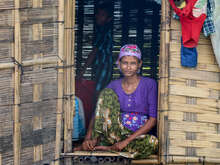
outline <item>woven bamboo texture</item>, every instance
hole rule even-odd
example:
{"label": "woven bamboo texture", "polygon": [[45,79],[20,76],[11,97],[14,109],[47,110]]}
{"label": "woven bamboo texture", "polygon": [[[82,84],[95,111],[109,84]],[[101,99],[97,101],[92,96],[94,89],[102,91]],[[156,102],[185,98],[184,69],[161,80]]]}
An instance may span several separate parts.
{"label": "woven bamboo texture", "polygon": [[[58,79],[61,70],[63,71],[61,63],[64,60],[59,56],[64,52],[63,45],[59,43],[59,39],[62,29],[64,34],[64,16],[59,18],[59,13],[64,13],[64,9],[60,10],[59,0],[1,0],[0,3],[0,165],[38,165],[46,163],[54,164],[56,147],[60,145],[60,141],[56,137],[56,129],[57,112],[62,115],[62,104],[60,105],[58,100],[63,101],[63,95],[58,92],[62,87],[63,80],[62,75],[59,82]],[[58,106],[61,108],[58,110]]]}
{"label": "woven bamboo texture", "polygon": [[164,52],[160,58],[160,94],[159,110],[160,112],[160,137],[161,143],[160,154],[162,155],[161,160],[167,163],[179,163],[194,162],[219,163],[220,161],[220,79],[220,69],[217,64],[212,48],[211,41],[201,33],[199,43],[197,47],[198,55],[198,66],[195,68],[190,68],[182,67],[180,63],[181,31],[181,26],[179,21],[172,18],[168,2],[163,2],[167,7],[163,11],[164,23],[163,21],[161,34],[163,45],[161,48]]}

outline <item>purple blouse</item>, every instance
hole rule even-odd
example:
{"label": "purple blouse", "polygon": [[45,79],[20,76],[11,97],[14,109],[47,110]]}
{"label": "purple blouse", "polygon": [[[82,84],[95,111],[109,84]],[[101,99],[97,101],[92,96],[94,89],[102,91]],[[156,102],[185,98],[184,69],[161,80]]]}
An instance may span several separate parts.
{"label": "purple blouse", "polygon": [[110,88],[115,91],[115,92],[118,96],[120,104],[120,108],[122,112],[122,113],[131,112],[135,112],[152,117],[156,118],[157,116],[157,84],[155,80],[147,77],[141,77],[140,81],[136,89],[133,93],[129,94],[125,93],[122,87],[122,79],[115,80],[110,83],[106,88]]}

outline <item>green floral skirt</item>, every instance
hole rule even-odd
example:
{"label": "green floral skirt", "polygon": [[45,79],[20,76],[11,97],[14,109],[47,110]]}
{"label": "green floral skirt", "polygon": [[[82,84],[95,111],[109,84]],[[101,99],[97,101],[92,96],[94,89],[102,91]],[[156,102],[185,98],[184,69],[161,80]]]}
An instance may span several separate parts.
{"label": "green floral skirt", "polygon": [[[100,94],[97,104],[95,115],[95,119],[94,128],[92,133],[92,137],[95,138],[99,137],[101,138],[100,143],[99,145],[108,146],[110,146],[120,141],[125,140],[128,136],[132,134],[133,132],[122,125],[120,116],[120,106],[117,95],[116,94],[112,89],[106,88]],[[148,156],[157,152],[158,144],[158,140],[155,136],[147,134],[138,137],[129,143],[123,150],[123,152],[129,152],[135,158],[147,158]]]}

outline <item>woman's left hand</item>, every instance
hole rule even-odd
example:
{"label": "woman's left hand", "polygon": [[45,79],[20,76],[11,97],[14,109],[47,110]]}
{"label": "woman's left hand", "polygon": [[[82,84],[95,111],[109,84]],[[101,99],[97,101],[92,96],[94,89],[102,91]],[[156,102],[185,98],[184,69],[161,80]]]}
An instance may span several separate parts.
{"label": "woman's left hand", "polygon": [[128,144],[129,142],[127,140],[123,140],[123,141],[116,143],[111,147],[112,150],[119,151],[123,150]]}

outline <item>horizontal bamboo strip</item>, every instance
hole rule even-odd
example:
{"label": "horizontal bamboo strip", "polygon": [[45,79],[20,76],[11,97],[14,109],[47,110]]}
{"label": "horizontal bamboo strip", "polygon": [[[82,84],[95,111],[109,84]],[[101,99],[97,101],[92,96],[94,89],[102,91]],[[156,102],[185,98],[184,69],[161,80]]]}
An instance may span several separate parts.
{"label": "horizontal bamboo strip", "polygon": [[[181,29],[173,29],[175,30],[171,30],[171,41],[172,43],[176,43],[180,44],[181,42],[181,34],[182,36],[181,31]],[[200,34],[200,37],[198,45],[210,45],[210,41],[211,42],[209,37],[204,37],[204,35],[202,34]],[[198,50],[199,52],[199,49]]]}
{"label": "horizontal bamboo strip", "polygon": [[212,123],[216,123],[220,124],[220,114],[198,114],[198,121],[203,122]]}
{"label": "horizontal bamboo strip", "polygon": [[194,97],[205,98],[209,98],[218,99],[219,97],[219,91],[215,90],[205,89],[194,87],[185,86],[179,85],[169,85],[170,89],[170,94],[176,95],[187,96]]}
{"label": "horizontal bamboo strip", "polygon": [[214,114],[214,115],[218,113],[218,109],[215,107],[206,106],[198,104],[188,104],[174,103],[170,103],[170,111],[173,112],[171,111],[186,112],[190,112],[200,114]]}
{"label": "horizontal bamboo strip", "polygon": [[[207,89],[209,89],[220,90],[220,82],[212,82],[202,81],[196,80],[196,87]],[[174,85],[178,83],[178,85],[184,85],[184,87],[187,83],[188,79],[181,78],[175,77],[171,77],[173,78],[170,78],[169,84]]]}
{"label": "horizontal bamboo strip", "polygon": [[[217,65],[216,59],[214,55],[215,54],[211,54],[213,53],[209,51],[208,52],[206,51],[204,52],[199,53],[198,58],[198,63],[201,64],[213,64]],[[177,44],[177,48],[171,52],[170,57],[172,59],[179,59],[180,61],[181,55],[180,50],[180,46],[178,45]],[[208,53],[208,56],[207,54]]]}
{"label": "horizontal bamboo strip", "polygon": [[[59,59],[57,58],[59,57],[48,57],[46,58],[37,59],[33,60],[29,60],[23,61],[21,65],[25,67],[26,66],[38,65],[45,64],[53,64],[57,63]],[[0,65],[0,69],[8,69],[12,68],[17,64],[15,64],[11,62],[12,63],[1,63]]]}
{"label": "horizontal bamboo strip", "polygon": [[184,147],[188,147],[203,148],[201,147],[207,148],[211,148],[215,147],[215,144],[208,141],[192,140],[186,140],[175,138],[174,139],[170,139],[170,145],[173,146]]}
{"label": "horizontal bamboo strip", "polygon": [[144,159],[142,160],[132,160],[131,163],[133,165],[140,165],[143,164],[141,165],[152,164],[150,165],[155,164],[160,164],[159,160],[157,159]]}
{"label": "horizontal bamboo strip", "polygon": [[[196,140],[201,141],[205,141],[214,142],[212,143],[216,142],[220,142],[220,134],[208,133],[205,132],[205,130],[202,132],[196,132]],[[174,130],[176,131],[169,131],[169,138],[173,139],[177,139],[186,140],[186,131],[177,130],[179,131]],[[189,130],[188,132],[190,132]]]}
{"label": "horizontal bamboo strip", "polygon": [[69,157],[78,156],[76,155],[81,156],[119,156],[132,157],[132,155],[130,153],[126,152],[122,153],[124,152],[114,152],[98,151],[89,152],[87,151],[76,151],[72,153],[61,153],[61,156],[65,157]]}
{"label": "horizontal bamboo strip", "polygon": [[[196,101],[197,105],[210,107],[211,108],[216,108],[216,110],[215,110],[216,112],[219,107],[220,109],[220,100],[215,99],[201,98],[196,98]],[[186,102],[186,98],[188,97],[184,96],[170,95],[169,94],[169,99],[170,103],[177,103],[184,104],[185,106]]]}
{"label": "horizontal bamboo strip", "polygon": [[59,19],[57,18],[58,14],[57,11],[57,7],[45,7],[41,8],[29,8],[22,10],[21,11],[21,23],[24,24],[31,24],[42,23],[55,22]]}
{"label": "horizontal bamboo strip", "polygon": [[[203,44],[204,45],[200,44],[202,45],[199,44],[197,47],[198,56],[203,55],[201,56],[205,56],[206,54],[207,58],[214,58],[213,53],[214,55],[213,51],[212,46],[210,43],[209,45]],[[170,52],[171,54],[170,54],[172,57],[172,54],[176,54],[180,54],[180,50],[181,46],[180,43],[172,42],[171,40],[170,48]]]}
{"label": "horizontal bamboo strip", "polygon": [[168,161],[166,162],[171,164],[186,163],[220,163],[220,159],[211,158],[205,157],[195,157],[179,156],[168,156]]}
{"label": "horizontal bamboo strip", "polygon": [[[206,64],[208,63],[204,64],[206,63],[203,64],[199,63],[199,60],[196,68],[196,69],[200,71],[204,71],[215,72],[220,72],[220,70],[217,64]],[[176,58],[171,57],[170,60],[171,58],[170,63],[170,67],[182,68],[180,61],[180,57]]]}
{"label": "horizontal bamboo strip", "polygon": [[216,124],[208,123],[192,122],[181,121],[177,122],[173,121],[170,121],[169,124],[169,131],[173,130],[174,131],[192,132],[204,132],[212,134],[215,134],[216,132]]}
{"label": "horizontal bamboo strip", "polygon": [[204,81],[211,82],[220,82],[220,80],[219,73],[203,71],[199,71],[194,69],[182,68],[170,68],[170,76],[171,78],[174,77],[189,79]]}
{"label": "horizontal bamboo strip", "polygon": [[169,145],[168,147],[168,151],[169,155],[185,155],[185,148],[183,147]]}
{"label": "horizontal bamboo strip", "polygon": [[15,4],[14,6],[14,1],[12,0],[1,0],[0,3],[0,9],[2,10],[6,9],[10,9],[14,8]]}
{"label": "horizontal bamboo strip", "polygon": [[[205,154],[206,157],[215,158],[219,159],[220,157],[219,158],[220,153],[220,149],[216,148],[212,148],[214,147],[210,148],[203,148],[199,149],[196,151],[198,156],[204,156]],[[217,163],[216,161],[215,163]]]}

